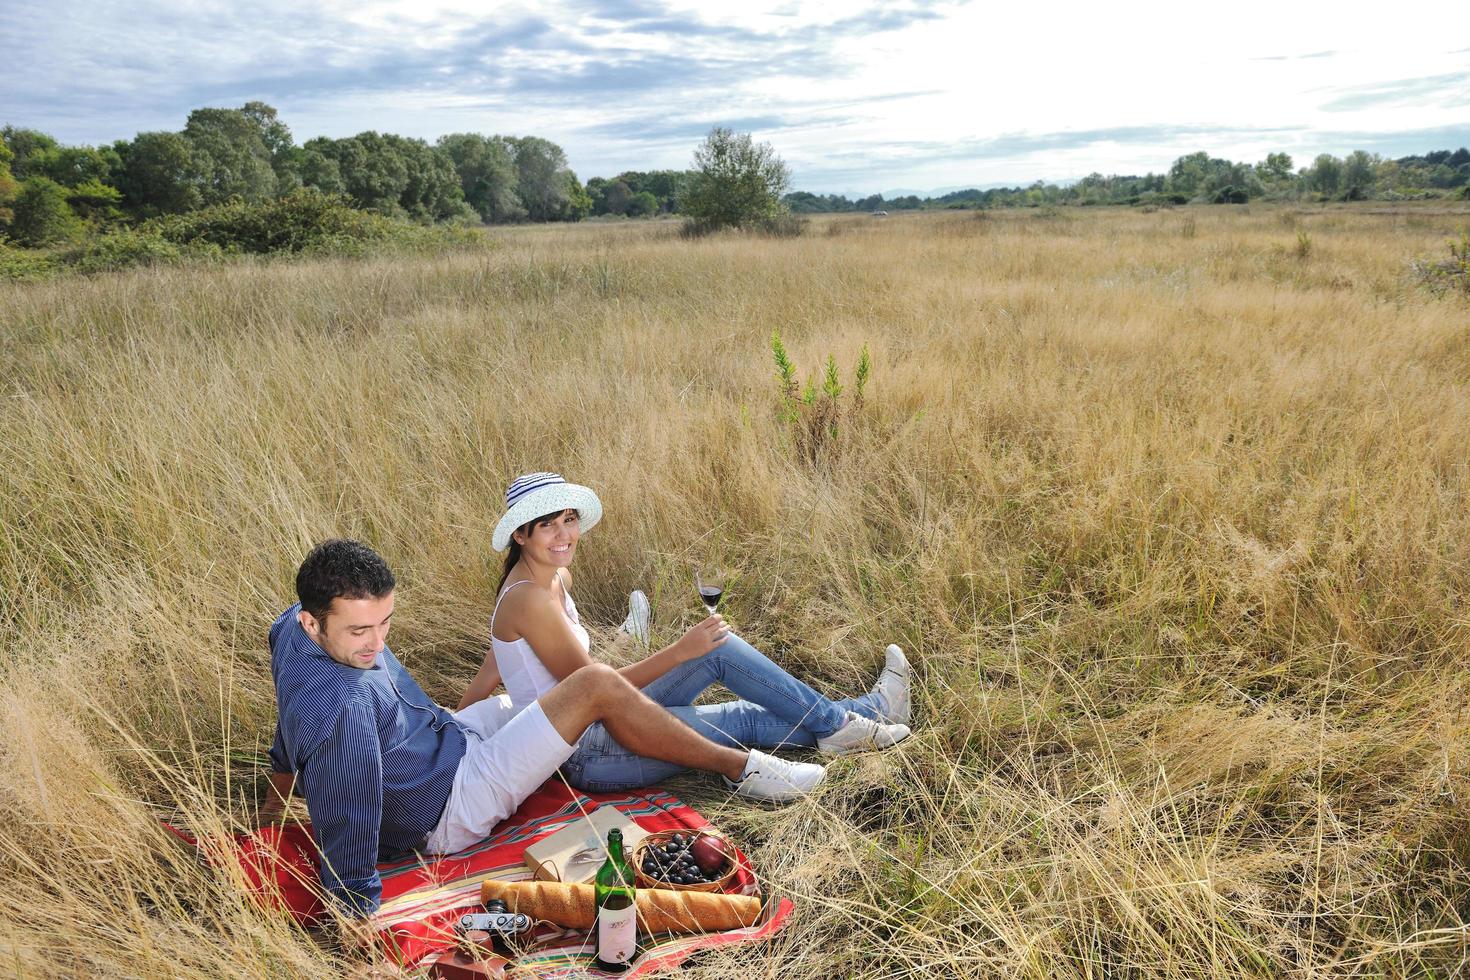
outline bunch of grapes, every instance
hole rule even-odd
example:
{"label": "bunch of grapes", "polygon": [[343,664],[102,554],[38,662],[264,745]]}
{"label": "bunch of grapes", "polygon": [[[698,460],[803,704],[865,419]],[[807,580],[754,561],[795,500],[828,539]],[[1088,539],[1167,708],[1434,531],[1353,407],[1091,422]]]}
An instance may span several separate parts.
{"label": "bunch of grapes", "polygon": [[650,878],[675,885],[690,885],[710,883],[719,879],[724,872],[724,860],[721,856],[718,864],[706,857],[703,866],[696,855],[694,846],[698,836],[691,834],[675,833],[667,842],[650,844],[643,851],[642,872]]}

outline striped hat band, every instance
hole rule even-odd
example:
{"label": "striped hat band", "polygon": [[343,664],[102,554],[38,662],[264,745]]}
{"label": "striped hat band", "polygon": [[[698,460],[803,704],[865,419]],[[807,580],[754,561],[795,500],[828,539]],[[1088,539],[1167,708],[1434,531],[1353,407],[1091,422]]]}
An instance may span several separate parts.
{"label": "striped hat band", "polygon": [[520,476],[506,489],[506,504],[507,508],[513,507],[525,495],[543,487],[566,484],[565,479],[559,474],[547,472],[539,472]]}

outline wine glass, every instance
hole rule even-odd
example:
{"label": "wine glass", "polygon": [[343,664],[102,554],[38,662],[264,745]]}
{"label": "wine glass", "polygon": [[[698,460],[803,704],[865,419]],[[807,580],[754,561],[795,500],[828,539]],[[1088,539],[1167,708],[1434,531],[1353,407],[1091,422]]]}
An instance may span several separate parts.
{"label": "wine glass", "polygon": [[715,566],[701,566],[695,572],[695,584],[700,601],[704,604],[710,615],[714,614],[723,595],[726,579],[726,575],[723,569]]}

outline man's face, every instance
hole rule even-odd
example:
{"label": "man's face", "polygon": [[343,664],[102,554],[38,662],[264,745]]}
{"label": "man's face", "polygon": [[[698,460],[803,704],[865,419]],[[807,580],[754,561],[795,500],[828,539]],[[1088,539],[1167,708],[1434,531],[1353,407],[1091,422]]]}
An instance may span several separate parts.
{"label": "man's face", "polygon": [[390,592],[381,598],[352,599],[339,597],[333,599],[324,621],[318,620],[303,609],[299,614],[299,620],[304,630],[335,662],[364,670],[372,667],[378,654],[385,646],[394,607],[394,594]]}

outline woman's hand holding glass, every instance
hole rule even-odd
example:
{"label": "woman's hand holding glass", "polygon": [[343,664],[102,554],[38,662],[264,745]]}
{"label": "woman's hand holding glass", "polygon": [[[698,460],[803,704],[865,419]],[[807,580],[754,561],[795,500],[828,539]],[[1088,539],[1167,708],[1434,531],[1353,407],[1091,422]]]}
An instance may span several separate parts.
{"label": "woman's hand holding glass", "polygon": [[720,644],[730,634],[731,629],[720,614],[715,613],[691,627],[674,645],[679,648],[681,661],[694,660],[707,654]]}

